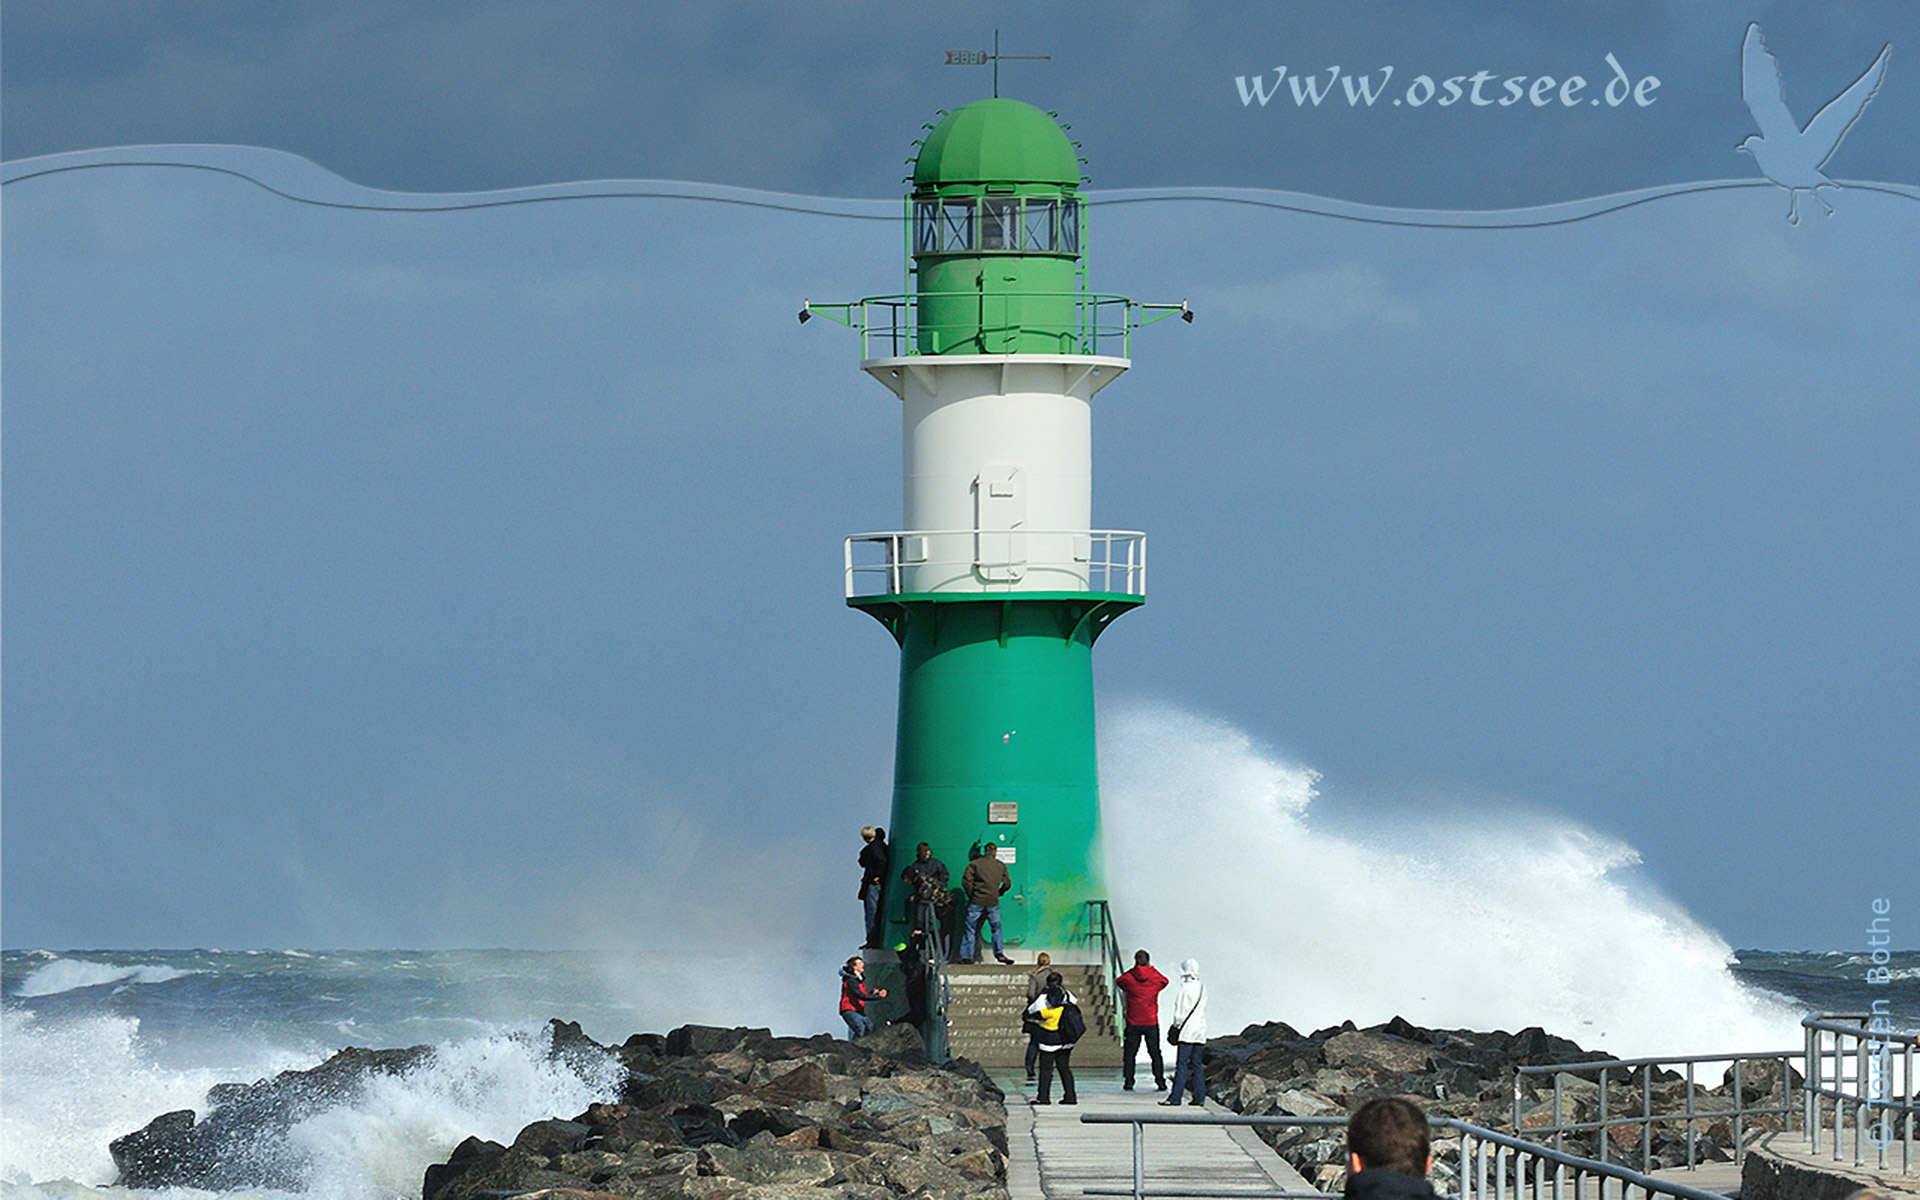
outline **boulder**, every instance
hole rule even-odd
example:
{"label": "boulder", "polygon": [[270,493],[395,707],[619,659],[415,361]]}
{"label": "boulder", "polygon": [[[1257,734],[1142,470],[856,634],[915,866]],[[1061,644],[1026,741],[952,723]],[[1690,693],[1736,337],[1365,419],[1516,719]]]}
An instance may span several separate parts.
{"label": "boulder", "polygon": [[762,1028],[725,1028],[697,1025],[685,1025],[672,1031],[664,1037],[663,1052],[670,1057],[700,1056],[717,1055],[740,1048],[751,1042],[771,1042],[772,1038],[770,1030]]}
{"label": "boulder", "polygon": [[711,1105],[694,1104],[677,1107],[668,1115],[668,1119],[678,1132],[680,1140],[689,1147],[699,1147],[715,1143],[731,1146],[736,1145],[738,1138],[728,1129],[726,1115]]}
{"label": "boulder", "polygon": [[425,1061],[432,1053],[430,1046],[386,1050],[344,1049],[310,1070],[285,1072],[249,1084],[220,1084],[209,1091],[206,1115],[198,1120],[190,1109],[163,1114],[139,1130],[108,1144],[123,1186],[147,1188],[190,1187],[216,1191],[268,1188],[299,1190],[303,1157],[286,1147],[287,1131],[296,1123],[325,1109],[354,1102],[372,1076],[403,1072]]}
{"label": "boulder", "polygon": [[924,1041],[916,1027],[905,1023],[897,1023],[880,1028],[857,1044],[870,1053],[881,1055],[912,1065],[925,1065],[929,1062]]}
{"label": "boulder", "polygon": [[[1782,1062],[1776,1059],[1747,1059],[1740,1062],[1741,1084],[1741,1098],[1745,1104],[1758,1104],[1770,1097],[1784,1094]],[[1734,1081],[1734,1070],[1730,1066],[1724,1074],[1722,1085],[1730,1094]],[[1804,1080],[1800,1072],[1788,1066],[1787,1071],[1795,1088],[1802,1087]]]}
{"label": "boulder", "polygon": [[1384,1073],[1414,1073],[1426,1069],[1430,1051],[1425,1044],[1384,1032],[1366,1031],[1341,1032],[1323,1045],[1323,1057],[1328,1066],[1339,1068],[1355,1068]]}
{"label": "boulder", "polygon": [[829,1096],[827,1083],[828,1073],[819,1063],[807,1062],[773,1079],[757,1090],[760,1095],[768,1099],[789,1103],[827,1100]]}
{"label": "boulder", "polygon": [[1291,1116],[1316,1117],[1338,1115],[1344,1111],[1328,1100],[1311,1092],[1298,1089],[1288,1089],[1278,1093],[1274,1100],[1279,1111]]}
{"label": "boulder", "polygon": [[819,1151],[796,1150],[778,1146],[769,1142],[735,1148],[714,1144],[700,1149],[700,1173],[704,1175],[720,1175],[754,1184],[787,1184],[811,1187],[823,1183],[837,1173],[829,1155]]}
{"label": "boulder", "polygon": [[584,1123],[554,1119],[536,1122],[522,1129],[509,1148],[543,1158],[554,1158],[580,1149],[587,1139],[590,1127]]}

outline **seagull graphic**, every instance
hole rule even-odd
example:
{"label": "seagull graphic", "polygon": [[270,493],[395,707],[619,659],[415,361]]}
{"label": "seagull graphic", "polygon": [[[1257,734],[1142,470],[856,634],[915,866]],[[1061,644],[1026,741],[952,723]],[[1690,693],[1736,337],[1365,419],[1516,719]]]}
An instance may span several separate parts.
{"label": "seagull graphic", "polygon": [[1758,23],[1749,23],[1742,48],[1742,93],[1760,133],[1746,138],[1735,149],[1752,155],[1766,179],[1790,191],[1789,223],[1798,225],[1800,193],[1807,192],[1820,202],[1830,218],[1834,210],[1819,193],[1819,189],[1840,187],[1821,170],[1879,87],[1884,77],[1891,47],[1885,45],[1873,64],[1850,86],[1821,109],[1802,130],[1787,107],[1776,59],[1765,47]]}

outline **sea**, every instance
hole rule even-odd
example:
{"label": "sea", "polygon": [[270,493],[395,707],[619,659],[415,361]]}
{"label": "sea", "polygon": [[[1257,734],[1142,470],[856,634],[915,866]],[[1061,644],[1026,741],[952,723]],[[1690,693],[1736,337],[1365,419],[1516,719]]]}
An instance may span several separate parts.
{"label": "sea", "polygon": [[[664,1023],[628,963],[606,953],[506,950],[372,951],[7,951],[0,956],[0,1196],[7,1200],[61,1200],[105,1194],[184,1200],[211,1192],[118,1190],[107,1143],[167,1111],[204,1107],[208,1088],[225,1081],[253,1081],[283,1070],[311,1067],[340,1048],[431,1045],[435,1053],[412,1072],[379,1082],[298,1124],[288,1136],[286,1153],[298,1158],[303,1190],[223,1192],[221,1198],[297,1196],[314,1200],[399,1200],[419,1196],[423,1172],[469,1134],[506,1142],[526,1123],[551,1115],[570,1116],[618,1091],[614,1066],[549,1061],[541,1034],[549,1017],[576,1021],[606,1044]],[[1740,950],[1724,967],[1735,987],[1800,1013],[1860,1011],[1876,999],[1888,1001],[1910,1029],[1920,1011],[1920,951],[1892,955],[1890,985],[1868,985],[1863,954]],[[814,1027],[777,1030],[805,1034],[831,1028],[828,1004]],[[1649,1006],[1672,1001],[1650,986]],[[1713,1046],[1714,1051],[1785,1047]]]}

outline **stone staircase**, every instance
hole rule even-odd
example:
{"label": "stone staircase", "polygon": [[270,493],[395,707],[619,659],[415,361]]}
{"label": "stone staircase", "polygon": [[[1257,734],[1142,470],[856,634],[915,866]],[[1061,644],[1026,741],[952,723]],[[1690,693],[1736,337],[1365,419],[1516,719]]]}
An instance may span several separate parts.
{"label": "stone staircase", "polygon": [[[948,1012],[948,1051],[952,1057],[965,1057],[990,1068],[1022,1067],[1028,1039],[1020,1031],[1020,1015],[1026,1005],[1031,964],[1012,965],[949,965],[951,1000]],[[1103,968],[1097,965],[1056,964],[1069,991],[1077,998],[1088,1030],[1074,1049],[1073,1067],[1119,1067],[1121,1050],[1111,992]]]}

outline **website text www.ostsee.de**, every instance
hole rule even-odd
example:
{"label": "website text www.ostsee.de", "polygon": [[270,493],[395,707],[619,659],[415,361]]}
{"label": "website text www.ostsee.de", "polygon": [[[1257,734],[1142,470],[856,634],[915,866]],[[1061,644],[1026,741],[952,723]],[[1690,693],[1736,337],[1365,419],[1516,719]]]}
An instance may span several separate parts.
{"label": "website text www.ostsee.de", "polygon": [[1283,65],[1254,76],[1235,76],[1235,84],[1244,107],[1267,107],[1270,102],[1291,100],[1294,108],[1317,108],[1330,101],[1334,107],[1370,108],[1378,104],[1417,108],[1429,105],[1442,109],[1462,103],[1470,108],[1549,108],[1652,106],[1662,81],[1654,74],[1634,78],[1611,52],[1602,57],[1606,69],[1591,79],[1575,73],[1564,76],[1518,74],[1504,75],[1482,68],[1471,73],[1439,77],[1418,73],[1402,86],[1393,83],[1396,68],[1389,64],[1363,74],[1349,73],[1336,65],[1302,75]]}

